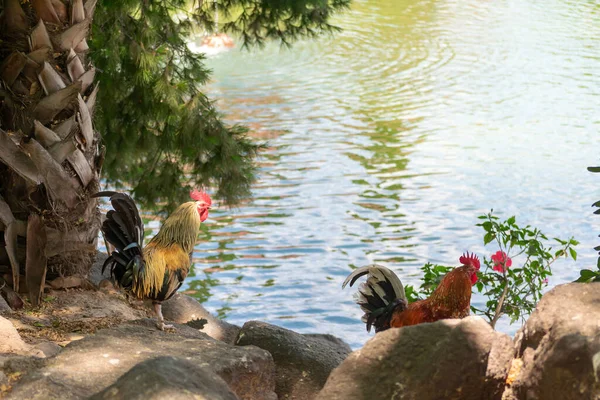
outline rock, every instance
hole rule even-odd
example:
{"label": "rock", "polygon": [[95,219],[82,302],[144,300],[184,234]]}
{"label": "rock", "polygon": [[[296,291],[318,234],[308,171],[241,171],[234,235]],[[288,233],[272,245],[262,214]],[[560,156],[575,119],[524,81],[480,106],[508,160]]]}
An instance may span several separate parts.
{"label": "rock", "polygon": [[14,310],[22,309],[24,305],[23,301],[19,295],[19,294],[12,290],[12,288],[8,286],[1,278],[0,280],[0,297],[2,297],[11,309]]}
{"label": "rock", "polygon": [[99,289],[109,293],[116,292],[117,290],[114,285],[113,282],[108,279],[102,279],[99,283],[98,285]]}
{"label": "rock", "polygon": [[500,399],[513,354],[512,342],[508,336],[495,331],[481,317],[468,317],[463,319],[445,320],[397,329],[390,329],[380,333],[366,343],[362,349],[354,352],[337,368],[333,371],[317,399],[324,400],[349,399],[357,400],[388,399],[422,400],[435,399]]}
{"label": "rock", "polygon": [[48,341],[44,341],[34,345],[30,352],[30,354],[37,357],[44,358],[52,357],[56,355],[62,351],[62,347],[57,344],[53,342]]}
{"label": "rock", "polygon": [[90,281],[82,277],[78,276],[69,276],[65,277],[58,277],[51,281],[46,283],[53,289],[58,290],[62,289],[79,288],[83,288],[88,290],[92,290],[95,285]]}
{"label": "rock", "polygon": [[209,312],[195,299],[189,296],[183,294],[177,293],[170,299],[162,304],[162,310],[165,320],[177,323],[184,324],[195,320],[205,318],[207,322],[201,331],[213,338],[230,344],[234,343],[238,334],[240,327],[228,323],[215,317]]}
{"label": "rock", "polygon": [[30,349],[30,345],[24,342],[15,328],[11,322],[4,318],[0,316],[0,353],[7,353],[26,354]]}
{"label": "rock", "polygon": [[12,311],[12,310],[4,298],[0,295],[0,315],[3,314],[11,313]]}
{"label": "rock", "polygon": [[164,399],[183,400],[196,400],[200,399],[213,400],[237,400],[238,398],[218,375],[208,368],[200,367],[191,362],[173,357],[159,357],[142,362],[135,366],[113,384],[101,392],[91,397],[90,400],[101,400],[105,399],[118,400],[160,400]]}
{"label": "rock", "polygon": [[10,358],[11,358],[12,355],[4,353],[5,354],[0,353],[0,370],[2,370],[6,361]]}
{"label": "rock", "polygon": [[[0,355],[0,359],[2,366],[1,368],[6,375],[17,375],[21,376],[30,372],[38,369],[42,367],[45,363],[45,359],[29,356],[25,356],[10,354],[12,355]],[[1,360],[4,356],[5,358],[3,361]]]}
{"label": "rock", "polygon": [[600,283],[571,283],[557,286],[544,295],[523,328],[516,336],[518,363],[513,363],[515,376],[509,392],[505,395],[506,399],[516,398],[525,400],[544,399],[600,399]]}
{"label": "rock", "polygon": [[69,321],[85,322],[91,320],[111,320],[126,321],[137,320],[148,316],[150,309],[138,309],[134,308],[127,302],[123,296],[117,296],[99,291],[79,290],[75,289],[67,292],[60,290],[51,290],[48,295],[53,298],[52,302],[53,310],[53,316],[58,317],[62,320]]}
{"label": "rock", "polygon": [[240,346],[254,345],[270,352],[273,357],[276,368],[276,392],[280,399],[313,399],[326,382],[332,370],[338,366],[351,352],[350,347],[341,340],[330,335],[304,335],[273,325],[257,321],[248,321],[241,329],[236,344]]}
{"label": "rock", "polygon": [[347,353],[348,354],[352,352],[352,350],[350,346],[345,342],[341,339],[337,337],[330,334],[303,334],[303,336],[311,338],[318,340],[329,342],[339,346],[340,349],[344,349]]}
{"label": "rock", "polygon": [[14,387],[9,398],[20,399],[57,399],[62,398],[83,399],[102,391],[137,364],[159,356],[172,356],[184,359],[199,367],[206,367],[221,377],[240,399],[275,400],[276,396],[274,392],[275,384],[273,359],[269,353],[255,347],[239,347],[230,345],[211,339],[207,335],[185,325],[176,325],[176,332],[156,330],[154,319],[146,319],[125,324],[109,329],[100,330],[95,334],[69,344],[57,356],[45,360],[45,366],[24,376]]}
{"label": "rock", "polygon": [[96,254],[96,259],[88,273],[88,278],[90,282],[97,286],[98,286],[100,282],[104,279],[110,279],[110,272],[107,268],[102,274],[102,267],[104,263],[108,256],[105,252],[98,251]]}

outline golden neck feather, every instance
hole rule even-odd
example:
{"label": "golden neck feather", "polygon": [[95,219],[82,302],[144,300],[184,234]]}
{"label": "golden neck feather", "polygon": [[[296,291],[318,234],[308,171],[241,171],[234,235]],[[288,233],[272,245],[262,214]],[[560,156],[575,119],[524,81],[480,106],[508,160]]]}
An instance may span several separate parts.
{"label": "golden neck feather", "polygon": [[191,253],[196,242],[198,233],[201,223],[200,216],[197,210],[197,206],[196,202],[186,202],[178,207],[164,222],[157,235],[152,238],[151,243],[154,242],[158,245],[168,246],[174,242],[180,244],[186,253]]}

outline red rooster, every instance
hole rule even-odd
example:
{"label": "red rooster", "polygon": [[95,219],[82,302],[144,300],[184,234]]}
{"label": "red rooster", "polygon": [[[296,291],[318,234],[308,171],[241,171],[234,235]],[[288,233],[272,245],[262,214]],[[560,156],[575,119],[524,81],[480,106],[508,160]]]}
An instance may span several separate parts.
{"label": "red rooster", "polygon": [[371,265],[357,269],[348,276],[342,285],[343,289],[349,282],[351,287],[360,276],[367,275],[367,281],[360,286],[357,298],[357,303],[365,313],[361,319],[367,324],[367,332],[374,325],[376,333],[392,327],[396,328],[452,318],[463,318],[469,315],[472,286],[477,280],[477,272],[480,268],[479,259],[473,254],[466,253],[458,260],[462,265],[447,273],[429,298],[408,304],[403,285],[395,273],[385,267],[377,265]]}
{"label": "red rooster", "polygon": [[212,202],[208,194],[194,190],[189,194],[193,201],[187,202],[179,206],[164,222],[158,233],[150,241],[147,245],[143,247],[144,227],[137,208],[131,197],[126,194],[110,191],[98,192],[91,197],[109,197],[114,209],[109,211],[101,228],[105,238],[115,249],[103,265],[102,272],[109,266],[111,275],[118,285],[139,298],[152,300],[157,318],[157,326],[161,331],[173,325],[165,325],[160,303],[171,298],[179,288],[188,274],[191,264],[191,257],[201,223],[206,220]]}

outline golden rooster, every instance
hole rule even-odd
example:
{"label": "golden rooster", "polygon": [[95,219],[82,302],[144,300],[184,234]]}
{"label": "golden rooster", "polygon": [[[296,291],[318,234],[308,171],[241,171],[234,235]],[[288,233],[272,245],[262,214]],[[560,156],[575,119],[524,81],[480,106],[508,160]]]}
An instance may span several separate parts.
{"label": "golden rooster", "polygon": [[114,210],[109,210],[101,229],[105,238],[115,249],[103,265],[102,272],[109,266],[111,274],[117,285],[139,298],[152,300],[157,318],[157,326],[161,331],[173,325],[165,325],[160,303],[171,298],[179,288],[188,274],[191,264],[191,257],[201,223],[206,220],[212,203],[208,194],[194,190],[189,194],[193,201],[187,202],[179,206],[164,222],[158,233],[150,241],[147,245],[143,247],[144,227],[137,208],[133,200],[129,195],[112,191],[99,192],[91,197],[109,197]]}
{"label": "golden rooster", "polygon": [[458,259],[462,265],[447,273],[429,298],[408,304],[403,285],[395,273],[385,267],[377,265],[371,265],[357,269],[348,276],[342,285],[343,289],[349,282],[351,287],[359,277],[367,274],[367,281],[360,286],[356,302],[365,313],[361,319],[367,324],[367,332],[374,325],[376,333],[392,327],[396,328],[452,318],[463,318],[469,315],[472,287],[477,281],[477,272],[480,268],[479,259],[473,254],[466,253]]}

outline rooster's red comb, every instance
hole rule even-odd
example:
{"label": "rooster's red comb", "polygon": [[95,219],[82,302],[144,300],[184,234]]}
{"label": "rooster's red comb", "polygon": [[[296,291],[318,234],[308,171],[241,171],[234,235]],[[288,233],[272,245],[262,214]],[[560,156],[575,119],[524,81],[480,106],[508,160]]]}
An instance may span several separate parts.
{"label": "rooster's red comb", "polygon": [[193,191],[190,191],[190,197],[195,201],[202,201],[210,206],[212,203],[210,196],[206,193],[202,191],[195,190],[191,190]]}
{"label": "rooster's red comb", "polygon": [[469,265],[469,264],[476,268],[478,270],[480,270],[480,262],[477,256],[473,253],[469,254],[467,251],[466,253],[462,255],[459,259],[459,262],[464,265]]}

